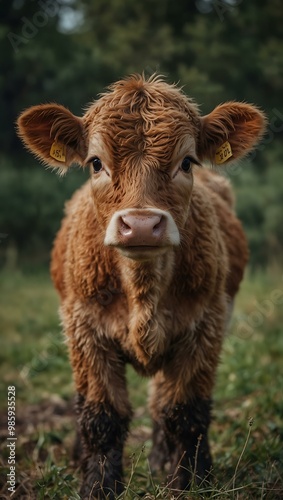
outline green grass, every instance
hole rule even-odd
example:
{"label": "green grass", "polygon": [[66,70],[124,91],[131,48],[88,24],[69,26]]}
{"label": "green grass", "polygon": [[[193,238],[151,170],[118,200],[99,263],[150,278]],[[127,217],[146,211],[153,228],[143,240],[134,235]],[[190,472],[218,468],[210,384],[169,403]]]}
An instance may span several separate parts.
{"label": "green grass", "polygon": [[[209,433],[214,461],[215,482],[209,490],[195,487],[185,498],[279,499],[283,497],[283,425],[283,375],[282,371],[283,341],[282,329],[283,319],[283,285],[282,272],[271,271],[247,276],[237,300],[233,321],[224,345],[215,388],[214,419]],[[17,479],[20,483],[14,498],[25,499],[78,499],[79,476],[70,457],[74,435],[74,419],[71,400],[74,391],[71,372],[57,314],[58,300],[47,273],[43,271],[35,273],[7,272],[0,273],[0,303],[1,345],[0,355],[1,423],[1,457],[0,498],[9,498],[6,485],[7,461],[6,433],[7,421],[6,397],[8,385],[15,385],[17,398]],[[142,496],[148,499],[171,499],[164,475],[153,479],[148,468],[147,456],[151,445],[150,430],[150,420],[146,405],[147,382],[136,375],[129,366],[128,374],[130,395],[135,411],[131,434],[125,450],[126,489],[122,499],[136,499]]]}
{"label": "green grass", "polygon": [[[1,296],[0,302],[1,340],[0,364],[1,368],[1,394],[8,385],[13,383],[17,388],[17,404],[38,402],[54,393],[58,393],[64,397],[72,394],[71,371],[67,359],[67,352],[62,336],[58,318],[58,309],[59,303],[48,274],[43,272],[36,274],[23,274],[19,272],[1,274],[0,292]],[[2,399],[1,403],[2,407],[4,402]]]}

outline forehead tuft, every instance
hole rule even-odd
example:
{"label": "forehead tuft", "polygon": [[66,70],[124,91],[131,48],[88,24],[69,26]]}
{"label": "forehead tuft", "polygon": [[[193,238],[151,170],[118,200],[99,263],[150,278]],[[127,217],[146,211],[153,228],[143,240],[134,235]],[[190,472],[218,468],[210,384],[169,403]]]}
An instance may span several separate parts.
{"label": "forehead tuft", "polygon": [[107,92],[101,94],[101,99],[94,104],[103,104],[110,107],[125,108],[129,107],[129,111],[136,107],[147,108],[154,110],[154,104],[156,109],[163,105],[165,109],[170,105],[174,109],[188,113],[193,117],[198,115],[198,107],[194,101],[185,96],[181,89],[173,84],[168,84],[160,75],[153,75],[147,79],[142,75],[136,74],[120,80],[109,86]]}
{"label": "forehead tuft", "polygon": [[90,134],[98,130],[104,137],[111,148],[125,155],[131,153],[157,155],[162,152],[162,156],[169,160],[178,141],[186,135],[196,136],[199,128],[199,115],[198,108],[194,101],[186,97],[182,91],[175,85],[171,85],[165,82],[162,77],[155,75],[147,79],[142,75],[133,75],[111,85],[105,93],[101,95],[100,99],[90,106],[85,116],[86,124],[88,125]]}

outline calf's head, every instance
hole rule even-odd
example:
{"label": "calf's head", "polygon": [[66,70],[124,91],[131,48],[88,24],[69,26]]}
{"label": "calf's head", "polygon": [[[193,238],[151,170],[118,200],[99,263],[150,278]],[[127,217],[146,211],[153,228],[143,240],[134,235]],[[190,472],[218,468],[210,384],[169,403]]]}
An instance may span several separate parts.
{"label": "calf's head", "polygon": [[97,217],[104,232],[104,244],[118,248],[127,257],[138,260],[150,259],[171,247],[179,245],[185,222],[188,216],[193,185],[193,170],[206,160],[212,163],[225,163],[241,158],[251,150],[262,136],[265,126],[265,117],[254,105],[234,102],[223,103],[206,116],[200,115],[197,105],[173,85],[169,85],[156,76],[146,80],[141,76],[132,76],[111,86],[108,91],[90,106],[83,117],[77,117],[64,107],[56,104],[48,104],[31,107],[22,113],[18,120],[18,131],[26,146],[44,163],[64,173],[72,163],[90,167],[93,199]]}

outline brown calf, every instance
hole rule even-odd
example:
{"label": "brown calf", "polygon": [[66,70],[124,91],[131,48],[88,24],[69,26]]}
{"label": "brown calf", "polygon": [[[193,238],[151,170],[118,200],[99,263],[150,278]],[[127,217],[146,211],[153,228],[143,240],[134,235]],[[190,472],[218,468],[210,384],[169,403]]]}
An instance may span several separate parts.
{"label": "brown calf", "polygon": [[[68,344],[78,398],[78,426],[83,445],[82,458],[83,479],[82,498],[122,492],[122,452],[131,416],[126,384],[125,365],[130,362],[140,374],[151,377],[150,408],[154,424],[151,464],[153,468],[162,468],[169,461],[171,469],[172,489],[189,488],[192,470],[199,481],[206,477],[212,466],[207,435],[210,421],[211,398],[220,351],[233,300],[239,286],[247,259],[247,244],[242,228],[233,211],[233,198],[228,181],[209,170],[200,167],[201,162],[222,163],[241,158],[251,150],[262,136],[265,126],[264,116],[255,106],[236,102],[223,103],[207,116],[201,117],[197,106],[178,89],[155,77],[146,80],[140,76],[134,76],[116,83],[79,118],[63,107],[55,104],[35,106],[23,112],[18,121],[19,133],[26,145],[39,159],[64,173],[73,162],[90,167],[91,179],[77,191],[67,206],[65,218],[55,241],[52,257],[52,278],[61,298],[61,315]],[[107,301],[97,300],[104,291],[119,290]],[[104,462],[103,472],[100,461]]]}

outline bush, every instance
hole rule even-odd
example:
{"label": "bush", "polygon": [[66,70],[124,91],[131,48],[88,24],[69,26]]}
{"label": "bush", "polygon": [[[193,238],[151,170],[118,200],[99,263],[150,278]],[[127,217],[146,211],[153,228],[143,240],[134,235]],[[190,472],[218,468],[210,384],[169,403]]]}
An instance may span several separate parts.
{"label": "bush", "polygon": [[87,178],[87,173],[78,170],[70,172],[63,178],[50,171],[42,169],[32,161],[30,166],[17,167],[10,161],[2,159],[0,178],[0,232],[3,236],[1,242],[0,253],[2,264],[7,256],[7,251],[12,248],[16,249],[20,259],[36,260],[46,260],[55,235],[60,225],[65,202],[71,195]]}

